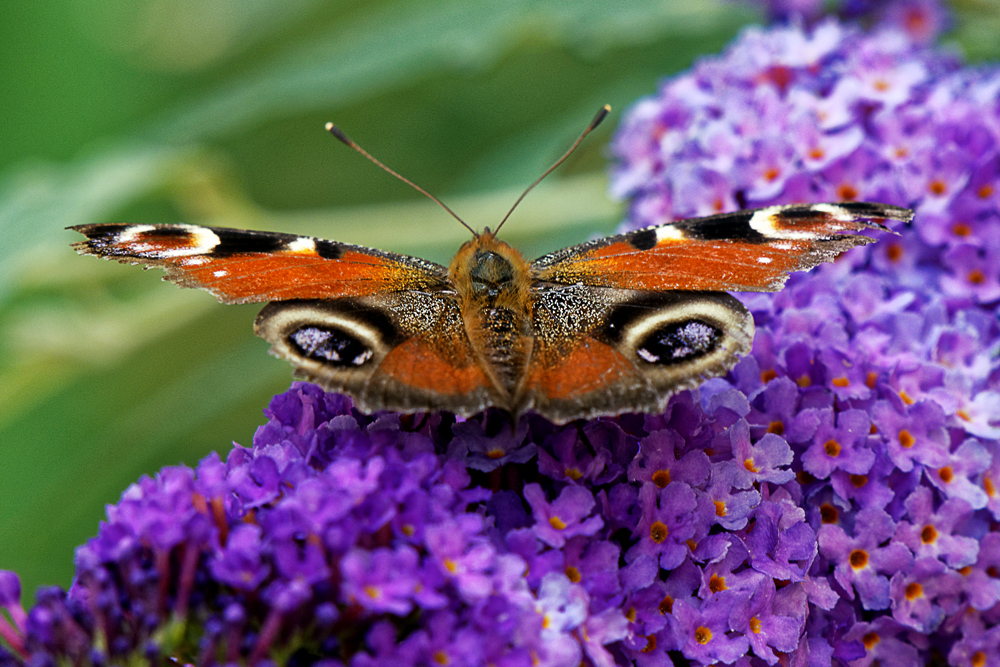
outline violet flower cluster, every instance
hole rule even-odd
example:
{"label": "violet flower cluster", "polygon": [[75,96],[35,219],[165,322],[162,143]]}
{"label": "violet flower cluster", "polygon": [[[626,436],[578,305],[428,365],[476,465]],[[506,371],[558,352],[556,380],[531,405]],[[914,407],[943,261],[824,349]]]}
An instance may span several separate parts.
{"label": "violet flower cluster", "polygon": [[951,23],[950,13],[942,0],[746,0],[750,4],[760,6],[773,22],[790,22],[812,24],[826,17],[834,16],[844,21],[893,27],[905,34],[916,43],[930,45]]}
{"label": "violet flower cluster", "polygon": [[70,591],[44,588],[25,612],[16,575],[0,573],[0,665],[113,664],[560,666],[775,665],[1000,665],[1000,390],[1000,71],[970,69],[893,31],[864,34],[832,22],[805,28],[750,29],[720,58],[705,60],[630,111],[615,141],[615,191],[632,201],[629,227],[750,206],[799,201],[869,200],[917,207],[914,225],[818,270],[795,276],[781,293],[744,296],[758,326],[754,349],[730,374],[674,396],[662,414],[604,418],[558,426],[530,414],[514,426],[492,411],[466,421],[444,413],[362,415],[343,397],[300,382],[273,400],[252,445],[189,467],[169,468],[128,488],[93,540],[77,549],[77,573]]}

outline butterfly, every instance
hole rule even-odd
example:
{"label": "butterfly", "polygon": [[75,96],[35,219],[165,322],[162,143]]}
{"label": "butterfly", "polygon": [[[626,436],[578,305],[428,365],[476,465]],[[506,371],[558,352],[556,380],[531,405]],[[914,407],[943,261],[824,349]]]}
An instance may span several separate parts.
{"label": "butterfly", "polygon": [[[292,363],[296,375],[331,391],[349,393],[361,410],[415,412],[444,410],[468,417],[494,405],[516,418],[530,409],[557,423],[602,415],[661,410],[671,394],[727,372],[751,347],[755,327],[749,311],[727,291],[779,291],[790,272],[806,270],[874,239],[850,232],[888,229],[876,220],[910,221],[911,210],[879,203],[843,202],[776,206],[676,221],[568,247],[530,262],[487,227],[461,246],[448,267],[413,257],[316,238],[279,233],[178,224],[92,224],[70,227],[87,237],[73,246],[79,253],[166,270],[165,278],[183,287],[206,289],[224,303],[269,302],[255,319],[255,333],[271,343],[271,353]],[[437,200],[362,151],[333,126],[328,130],[383,168]],[[601,112],[568,152],[546,174],[556,167],[603,118]]]}

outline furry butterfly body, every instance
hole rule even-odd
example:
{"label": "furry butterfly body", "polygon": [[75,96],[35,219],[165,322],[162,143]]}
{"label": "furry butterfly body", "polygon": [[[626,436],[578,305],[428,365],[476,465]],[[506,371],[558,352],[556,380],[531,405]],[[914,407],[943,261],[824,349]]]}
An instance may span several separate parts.
{"label": "furry butterfly body", "polygon": [[73,245],[80,253],[167,270],[166,278],[182,286],[206,289],[225,303],[268,302],[256,320],[255,331],[272,344],[272,353],[293,363],[297,375],[330,390],[349,393],[362,409],[415,412],[442,409],[468,416],[493,405],[517,416],[531,409],[556,422],[600,415],[660,410],[672,393],[726,372],[752,346],[753,322],[748,310],[725,291],[773,291],[779,289],[791,271],[805,270],[873,239],[852,232],[885,228],[875,220],[910,220],[910,210],[882,204],[852,203],[777,206],[670,223],[573,246],[529,262],[487,229],[462,246],[449,267],[378,250],[295,235],[184,225],[97,224],[72,227],[88,238]]}

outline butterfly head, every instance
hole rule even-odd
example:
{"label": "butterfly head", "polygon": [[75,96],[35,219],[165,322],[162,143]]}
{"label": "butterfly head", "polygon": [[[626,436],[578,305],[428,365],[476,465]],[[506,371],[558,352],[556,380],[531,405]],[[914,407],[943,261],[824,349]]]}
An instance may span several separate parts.
{"label": "butterfly head", "polygon": [[495,298],[503,294],[517,294],[527,289],[529,268],[521,253],[511,246],[497,239],[494,232],[487,228],[464,244],[456,254],[449,269],[450,276],[457,289],[471,297]]}

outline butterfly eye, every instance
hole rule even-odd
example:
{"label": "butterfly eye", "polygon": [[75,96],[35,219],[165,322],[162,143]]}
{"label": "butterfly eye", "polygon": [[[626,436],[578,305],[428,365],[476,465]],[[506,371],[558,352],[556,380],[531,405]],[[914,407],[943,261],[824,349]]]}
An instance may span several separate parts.
{"label": "butterfly eye", "polygon": [[710,353],[717,347],[724,334],[722,330],[711,324],[698,320],[688,320],[683,322],[667,324],[659,327],[639,341],[636,350],[637,356],[650,364],[667,365],[690,361]]}
{"label": "butterfly eye", "polygon": [[328,365],[347,367],[363,365],[372,359],[373,353],[371,349],[355,336],[341,329],[307,325],[294,330],[288,337],[288,342],[303,356]]}

